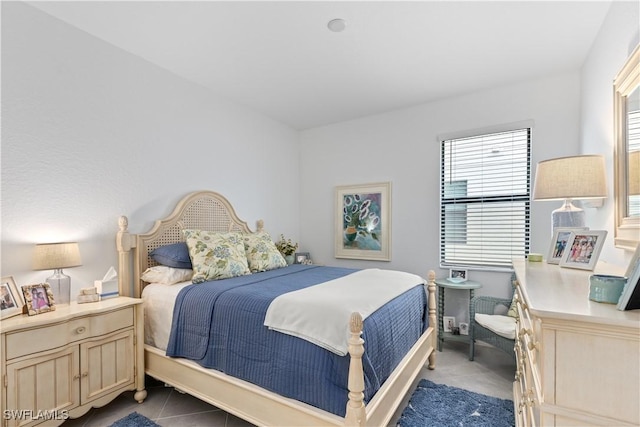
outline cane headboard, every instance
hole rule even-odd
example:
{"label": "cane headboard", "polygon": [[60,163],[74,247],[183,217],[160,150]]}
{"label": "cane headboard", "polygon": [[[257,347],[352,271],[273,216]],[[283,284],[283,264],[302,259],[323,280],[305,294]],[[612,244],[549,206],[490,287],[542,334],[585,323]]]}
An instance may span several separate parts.
{"label": "cane headboard", "polygon": [[[179,201],[172,213],[168,217],[156,221],[153,227],[146,233],[135,235],[128,233],[128,221],[126,217],[120,217],[119,224],[120,229],[117,235],[116,242],[119,255],[119,289],[120,295],[139,297],[145,284],[139,277],[147,268],[158,264],[148,256],[151,251],[161,246],[184,241],[182,230],[187,229],[196,229],[221,232],[234,231],[244,233],[252,233],[247,224],[239,218],[231,204],[225,197],[218,193],[210,191],[197,191],[189,194]],[[261,219],[257,225],[258,232],[262,230],[263,225]],[[131,253],[133,253],[133,272],[131,270]],[[133,289],[131,289],[131,277],[133,273]]]}

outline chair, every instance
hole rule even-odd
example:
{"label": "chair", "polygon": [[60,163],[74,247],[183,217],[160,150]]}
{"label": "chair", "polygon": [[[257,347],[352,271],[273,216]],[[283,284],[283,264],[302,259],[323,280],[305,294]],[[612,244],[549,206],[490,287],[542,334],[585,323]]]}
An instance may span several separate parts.
{"label": "chair", "polygon": [[[504,332],[511,332],[514,336],[516,325],[514,316],[506,316],[500,312],[507,313],[507,309],[516,311],[512,306],[512,299],[500,298],[488,296],[476,296],[470,302],[470,307],[469,311],[470,315],[470,349],[469,360],[474,361],[475,341],[480,340],[504,351],[508,354],[515,360],[515,350],[514,352],[515,339],[511,339],[505,336],[510,334]],[[480,317],[485,326],[481,325],[476,319],[476,314],[486,315]],[[515,275],[512,275],[511,281],[512,285],[515,284]],[[501,333],[494,332],[502,329]],[[502,311],[500,306],[505,306]],[[514,320],[508,320],[509,317]],[[495,323],[497,327],[492,326]]]}

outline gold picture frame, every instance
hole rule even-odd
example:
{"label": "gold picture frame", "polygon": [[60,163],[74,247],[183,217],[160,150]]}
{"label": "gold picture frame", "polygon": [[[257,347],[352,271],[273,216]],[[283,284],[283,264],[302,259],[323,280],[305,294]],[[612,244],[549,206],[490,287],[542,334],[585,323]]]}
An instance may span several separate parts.
{"label": "gold picture frame", "polygon": [[22,286],[23,295],[24,297],[28,315],[30,316],[52,311],[55,311],[55,303],[52,291],[48,283],[37,283],[39,284],[26,285]]}
{"label": "gold picture frame", "polygon": [[12,276],[1,277],[3,278],[0,284],[0,319],[4,319],[21,314],[23,308],[24,302],[16,284]]}

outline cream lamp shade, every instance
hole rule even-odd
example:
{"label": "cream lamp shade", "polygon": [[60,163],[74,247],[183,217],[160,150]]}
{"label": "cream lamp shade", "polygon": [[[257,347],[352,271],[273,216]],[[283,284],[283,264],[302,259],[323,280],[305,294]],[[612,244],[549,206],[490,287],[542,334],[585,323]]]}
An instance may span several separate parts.
{"label": "cream lamp shade", "polygon": [[46,279],[50,286],[54,297],[54,303],[63,305],[70,303],[70,277],[64,274],[61,269],[66,268],[81,266],[81,259],[78,244],[75,242],[65,242],[63,243],[37,244],[35,248],[33,263],[33,270],[41,270],[54,269],[54,274]]}
{"label": "cream lamp shade", "polygon": [[572,199],[594,199],[607,197],[604,157],[599,155],[580,155],[582,156],[564,157],[542,161],[538,163],[536,173],[533,196],[533,200],[565,200],[564,206],[552,212],[552,228],[563,227],[585,227],[584,211],[572,204]]}
{"label": "cream lamp shade", "polygon": [[57,269],[75,267],[81,265],[81,259],[78,244],[74,242],[62,243],[37,244],[35,249],[33,267],[34,270],[40,270]]}

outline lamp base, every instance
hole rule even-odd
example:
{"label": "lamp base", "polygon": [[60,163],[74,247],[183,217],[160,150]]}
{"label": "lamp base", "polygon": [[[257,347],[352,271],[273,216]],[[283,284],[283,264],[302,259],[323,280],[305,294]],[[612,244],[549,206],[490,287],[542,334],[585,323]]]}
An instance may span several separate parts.
{"label": "lamp base", "polygon": [[54,304],[59,305],[65,305],[70,304],[70,277],[64,274],[61,269],[55,269],[54,274],[46,279],[46,281],[50,286],[53,294],[54,300]]}
{"label": "lamp base", "polygon": [[567,199],[562,207],[557,209],[552,212],[552,233],[557,229],[555,228],[570,227],[585,227],[585,213],[583,209],[579,208],[572,204],[571,199]]}

